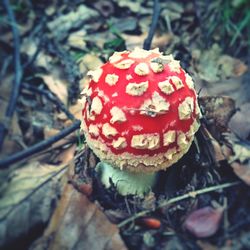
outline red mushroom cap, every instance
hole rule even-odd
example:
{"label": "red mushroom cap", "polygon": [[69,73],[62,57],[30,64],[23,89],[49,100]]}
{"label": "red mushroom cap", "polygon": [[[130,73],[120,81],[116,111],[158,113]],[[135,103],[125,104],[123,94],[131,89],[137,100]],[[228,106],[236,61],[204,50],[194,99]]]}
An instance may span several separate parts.
{"label": "red mushroom cap", "polygon": [[85,134],[87,143],[101,160],[109,163],[113,166],[137,172],[141,171],[150,172],[165,169],[180,159],[188,150],[199,127],[199,120],[200,112],[197,101],[197,97],[192,79],[180,66],[179,61],[174,60],[172,55],[163,56],[158,49],[148,51],[137,48],[132,51],[115,52],[109,59],[109,61],[94,71],[88,71],[89,81],[83,92],[83,115],[82,128]]}

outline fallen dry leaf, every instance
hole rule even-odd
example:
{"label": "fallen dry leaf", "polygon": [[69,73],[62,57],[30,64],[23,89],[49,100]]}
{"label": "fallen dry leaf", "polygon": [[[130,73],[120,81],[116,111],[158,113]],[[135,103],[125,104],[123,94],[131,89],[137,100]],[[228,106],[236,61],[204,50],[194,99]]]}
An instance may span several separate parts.
{"label": "fallen dry leaf", "polygon": [[60,189],[60,181],[68,165],[60,165],[58,166],[45,164],[41,164],[37,162],[33,162],[28,165],[13,171],[8,185],[1,196],[0,201],[0,249],[6,249],[21,237],[25,240],[31,232],[31,230],[35,230],[37,226],[40,227],[49,220],[51,214],[54,208],[53,204],[57,201]]}
{"label": "fallen dry leaf", "polygon": [[213,152],[212,153],[213,158],[215,161],[215,162],[219,163],[221,161],[225,160],[225,157],[224,152],[220,144],[219,143],[211,134],[206,128],[207,127],[203,127],[203,129],[206,135],[206,139],[209,140],[209,141],[211,144]]}
{"label": "fallen dry leaf", "polygon": [[194,50],[192,53],[193,60],[197,73],[201,79],[207,81],[205,82],[213,83],[223,79],[234,77],[238,77],[242,75],[248,70],[247,66],[243,62],[238,59],[231,57],[232,56],[222,54],[222,50],[218,44],[214,44],[211,48],[205,51],[198,50]]}
{"label": "fallen dry leaf", "polygon": [[[22,146],[26,146],[24,142],[23,143],[23,138],[21,130],[19,126],[17,113],[15,112],[10,122],[10,124],[8,124],[9,128],[8,133],[6,134],[4,142],[0,152],[0,157],[6,157],[6,156],[14,153],[19,151],[23,149]],[[1,107],[5,107],[7,106],[2,104],[4,103],[0,101],[0,105]],[[1,121],[5,121],[4,120],[0,118]]]}
{"label": "fallen dry leaf", "polygon": [[50,250],[65,249],[70,250],[85,249],[98,250],[107,249],[111,250],[114,249],[125,250],[126,248],[119,234],[119,230],[115,225],[110,223],[106,217],[97,206],[96,204],[92,203],[82,194],[75,189],[72,185],[68,184],[65,188],[61,199],[47,229],[46,230],[42,238],[35,242],[30,249],[33,250],[44,249],[43,246]]}
{"label": "fallen dry leaf", "polygon": [[[136,47],[142,47],[145,39],[147,36],[147,32],[146,32],[139,35],[134,35],[124,34],[126,33],[121,34],[122,38],[126,41],[126,48],[130,50],[134,49]],[[173,40],[173,35],[172,35],[169,33],[166,33],[162,34],[156,34],[153,39],[152,43],[151,48],[155,48],[159,47],[160,48],[164,47],[168,44]]]}
{"label": "fallen dry leaf", "polygon": [[98,17],[98,12],[90,8],[89,8],[83,4],[79,5],[75,10],[75,8],[71,11],[63,15],[57,16],[51,21],[47,23],[48,29],[52,32],[53,36],[60,40],[63,40],[68,34],[71,29],[76,29],[80,27],[86,22]]}
{"label": "fallen dry leaf", "polygon": [[4,143],[1,149],[0,154],[1,157],[5,157],[7,155],[12,154],[22,149],[20,145],[21,144],[23,143],[22,138],[22,132],[19,126],[17,113],[15,111],[13,116],[10,120],[5,118],[5,114],[8,106],[9,104],[9,99],[11,94],[11,90],[10,86],[12,85],[13,78],[10,74],[3,79],[1,83],[0,100],[0,121],[5,124],[5,125],[8,129],[8,133],[7,133],[5,138]]}
{"label": "fallen dry leaf", "polygon": [[40,74],[39,76],[43,79],[45,84],[46,84],[50,91],[54,93],[66,106],[67,104],[68,98],[67,83],[66,81],[58,78],[52,75],[50,75]]}
{"label": "fallen dry leaf", "polygon": [[246,103],[242,105],[232,117],[230,120],[229,124],[229,128],[238,136],[242,139],[246,139],[249,138],[250,140],[250,103]]}
{"label": "fallen dry leaf", "polygon": [[72,145],[65,149],[61,150],[60,154],[58,155],[57,155],[56,159],[53,160],[56,162],[60,162],[60,164],[66,164],[70,162],[70,161],[74,159],[75,152],[76,148],[76,144],[72,144]]}
{"label": "fallen dry leaf", "polygon": [[69,35],[67,42],[69,46],[76,49],[80,49],[81,50],[86,49],[86,41],[85,43],[84,38],[86,35],[86,31],[84,30],[80,30],[75,32],[74,32]]}
{"label": "fallen dry leaf", "polygon": [[87,68],[89,70],[93,70],[97,68],[99,66],[103,64],[103,63],[99,57],[97,55],[93,54],[87,54],[85,55],[78,60],[78,61],[80,64],[84,64]]}
{"label": "fallen dry leaf", "polygon": [[233,162],[231,165],[235,174],[243,181],[247,184],[250,185],[250,160],[247,160],[249,161],[245,163]]}
{"label": "fallen dry leaf", "polygon": [[247,184],[250,185],[250,142],[248,141],[237,138],[234,134],[230,133],[231,134],[228,133],[224,135],[225,137],[226,143],[229,144],[229,145],[233,152],[233,154],[228,155],[227,159],[232,167],[236,175]]}
{"label": "fallen dry leaf", "polygon": [[80,100],[78,99],[75,105],[72,105],[69,109],[69,111],[73,114],[76,119],[80,120],[82,119],[82,115],[83,105],[82,105]]}
{"label": "fallen dry leaf", "polygon": [[205,97],[200,97],[199,100],[199,104],[200,104],[204,114],[205,120],[206,118],[208,128],[211,133],[216,139],[220,138],[221,134],[222,133],[227,131],[228,129],[228,123],[235,111],[235,102],[232,98],[224,96],[207,96]]}
{"label": "fallen dry leaf", "polygon": [[141,4],[141,2],[139,1],[132,1],[122,0],[118,0],[117,3],[119,7],[126,7],[130,9],[131,11],[136,13],[140,11],[142,7]]}
{"label": "fallen dry leaf", "polygon": [[220,221],[222,217],[223,213],[223,209],[221,207],[216,209],[208,206],[196,210],[189,214],[184,223],[184,228],[195,236],[199,238],[209,237],[216,233],[220,225]]}
{"label": "fallen dry leaf", "polygon": [[[59,146],[61,146],[68,143],[73,140],[76,136],[76,133],[72,133],[68,135],[69,136],[64,137],[53,144],[53,148],[55,148]],[[60,130],[59,129],[51,128],[47,127],[49,126],[45,126],[44,131],[44,138],[47,139],[54,136],[60,132]],[[68,126],[72,125],[72,121],[66,125],[68,125]]]}
{"label": "fallen dry leaf", "polygon": [[[34,62],[33,61],[33,66],[40,67],[46,69],[48,73],[49,72],[53,69],[54,65],[52,64],[53,60],[53,57],[44,51],[43,50],[39,50],[39,53],[36,58]],[[30,39],[29,36],[28,38],[24,38],[22,43],[21,46],[21,52],[29,57],[29,59],[30,61],[38,49],[39,47],[39,40],[35,38]]]}

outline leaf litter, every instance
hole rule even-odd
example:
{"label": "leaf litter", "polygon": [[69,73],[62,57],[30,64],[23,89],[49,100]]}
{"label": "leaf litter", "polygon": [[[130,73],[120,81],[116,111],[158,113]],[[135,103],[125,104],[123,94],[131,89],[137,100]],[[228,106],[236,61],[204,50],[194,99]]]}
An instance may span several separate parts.
{"label": "leaf litter", "polygon": [[[226,39],[217,29],[219,0],[209,5],[205,3],[163,2],[161,16],[152,46],[174,55],[196,79],[197,85],[201,89],[200,102],[203,107],[203,115],[202,127],[197,136],[198,144],[192,146],[189,153],[168,173],[162,172],[158,188],[143,200],[133,197],[120,197],[112,186],[110,190],[105,190],[95,175],[94,167],[99,160],[85,147],[84,139],[80,133],[72,135],[59,141],[49,149],[37,154],[6,170],[1,170],[0,207],[4,205],[7,197],[9,207],[13,207],[12,217],[1,221],[1,246],[25,239],[25,247],[32,245],[30,249],[57,249],[66,246],[70,249],[77,248],[82,249],[82,241],[88,249],[92,244],[93,249],[159,249],[214,248],[225,249],[230,243],[233,249],[249,248],[249,190],[244,184],[232,185],[240,178],[242,182],[249,185],[249,132],[247,106],[250,101],[248,91],[249,68],[247,64],[244,34],[232,37],[239,43],[231,43],[233,47],[228,51]],[[24,63],[31,61],[31,65],[25,70],[25,86],[22,90],[16,112],[5,141],[1,156],[10,155],[35,143],[47,139],[72,123],[67,110],[77,119],[81,119],[81,110],[77,101],[80,91],[84,85],[84,81],[80,81],[87,71],[101,64],[115,50],[129,49],[142,44],[147,35],[152,13],[153,2],[119,0],[115,2],[99,1],[92,3],[59,4],[56,0],[48,4],[36,3],[32,8],[24,3],[23,9],[17,9],[15,13],[19,17],[23,10],[31,13],[27,19],[18,19],[22,37],[21,51]],[[7,60],[6,66],[2,67],[0,76],[5,76],[1,84],[1,100],[7,104],[11,84],[5,77],[13,74]],[[197,228],[204,228],[204,221],[199,219],[199,212],[205,210],[204,214],[210,226],[202,236],[200,229],[194,239],[182,225],[194,214],[189,231],[197,232]],[[9,52],[12,48],[12,33],[5,27],[0,42]],[[45,93],[53,93],[64,105],[57,105],[45,97]],[[63,175],[60,169],[67,166],[74,157],[76,161],[76,165]],[[18,187],[28,187],[27,190],[9,194],[11,185]],[[26,195],[29,197],[26,203],[15,205],[23,209],[18,210],[13,203]],[[133,220],[120,228],[121,239],[117,226],[109,222],[107,218],[118,225],[131,218]],[[42,187],[47,191],[33,192],[43,180],[46,184]],[[51,178],[55,172],[49,170],[55,167],[60,173],[57,178]],[[214,200],[223,207],[223,211],[213,207]],[[136,220],[132,217],[148,210],[148,212]],[[34,228],[40,230],[38,234],[29,237]],[[8,231],[11,224],[16,226],[14,233]],[[212,28],[206,31],[206,26],[214,24],[214,34]],[[62,178],[69,180],[71,184],[58,181]],[[37,91],[33,93],[27,86],[35,87]],[[222,188],[220,183],[228,183],[228,188]],[[7,87],[6,92],[2,91],[4,82]],[[6,106],[1,103],[2,115]],[[34,238],[43,235],[41,238],[34,242]],[[18,177],[27,174],[24,180]],[[8,206],[1,209],[4,214]],[[31,214],[33,206],[36,212]],[[239,137],[234,137],[232,130]],[[221,96],[225,94],[234,98]],[[46,178],[41,174],[47,172]],[[5,54],[0,47],[1,55]],[[167,204],[161,208],[159,204]],[[76,142],[78,149],[75,153]],[[223,206],[226,198],[227,205]],[[44,230],[48,222],[49,226]]]}

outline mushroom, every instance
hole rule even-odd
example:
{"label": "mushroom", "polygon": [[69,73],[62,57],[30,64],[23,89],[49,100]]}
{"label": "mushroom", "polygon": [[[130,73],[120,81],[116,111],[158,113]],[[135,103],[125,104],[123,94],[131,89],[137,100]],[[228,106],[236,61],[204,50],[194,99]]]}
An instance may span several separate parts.
{"label": "mushroom", "polygon": [[200,111],[197,100],[197,96],[192,79],[180,66],[179,61],[175,60],[172,55],[164,55],[157,49],[147,51],[136,47],[133,51],[116,52],[110,57],[108,62],[93,71],[88,72],[89,79],[82,93],[83,112],[82,127],[88,145],[101,160],[97,167],[102,183],[108,188],[113,182],[119,193],[123,195],[132,194],[142,196],[151,190],[157,179],[157,171],[166,169],[178,161],[189,149],[194,139],[194,135],[199,127]]}

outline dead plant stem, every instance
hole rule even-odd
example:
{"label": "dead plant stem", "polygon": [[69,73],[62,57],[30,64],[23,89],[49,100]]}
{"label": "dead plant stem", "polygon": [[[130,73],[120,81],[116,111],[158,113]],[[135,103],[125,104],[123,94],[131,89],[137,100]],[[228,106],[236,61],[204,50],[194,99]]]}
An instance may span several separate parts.
{"label": "dead plant stem", "polygon": [[195,190],[197,191],[192,191],[186,194],[179,196],[173,198],[161,203],[155,208],[154,209],[141,211],[118,224],[119,229],[120,228],[135,220],[159,209],[174,203],[184,200],[188,198],[194,198],[198,195],[211,192],[222,189],[228,188],[233,186],[238,185],[242,182],[239,181],[234,181],[236,182],[231,182],[218,185],[209,187],[203,189]]}

